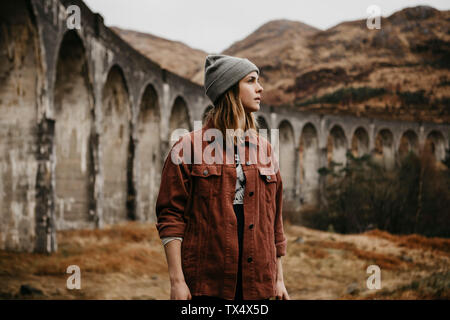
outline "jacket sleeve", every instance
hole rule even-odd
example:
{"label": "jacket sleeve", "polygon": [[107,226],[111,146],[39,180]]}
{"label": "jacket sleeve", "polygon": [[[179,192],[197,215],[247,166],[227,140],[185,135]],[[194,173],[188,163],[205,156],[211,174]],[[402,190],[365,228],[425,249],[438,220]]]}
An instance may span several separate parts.
{"label": "jacket sleeve", "polygon": [[277,176],[277,180],[276,203],[276,209],[275,218],[274,231],[275,237],[276,253],[277,257],[286,255],[287,240],[284,233],[283,220],[282,216],[283,194],[283,185],[279,169],[276,174]]}
{"label": "jacket sleeve", "polygon": [[283,206],[283,186],[277,153],[273,149],[271,144],[266,139],[262,139],[262,144],[263,148],[268,147],[269,154],[271,167],[276,174],[277,179],[276,192],[275,202],[276,210],[275,215],[274,230],[274,234],[276,250],[276,256],[278,257],[286,255],[287,241],[284,231],[283,222],[282,212]]}
{"label": "jacket sleeve", "polygon": [[[165,161],[162,172],[160,187],[156,203],[156,214],[157,220],[156,227],[159,233],[160,238],[169,237],[183,237],[186,225],[186,221],[184,215],[185,208],[188,202],[189,197],[191,180],[190,173],[190,168],[183,160],[181,156],[172,157],[172,151],[182,142],[182,137],[171,149]],[[177,160],[178,163],[174,163],[174,159]]]}

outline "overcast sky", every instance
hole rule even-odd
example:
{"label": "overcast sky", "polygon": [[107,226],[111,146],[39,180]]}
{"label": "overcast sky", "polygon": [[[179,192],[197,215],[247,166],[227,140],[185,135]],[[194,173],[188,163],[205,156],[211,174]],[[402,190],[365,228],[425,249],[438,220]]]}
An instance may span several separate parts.
{"label": "overcast sky", "polygon": [[228,0],[224,1],[208,0],[85,0],[86,4],[95,12],[99,12],[104,18],[106,25],[119,27],[153,34],[171,40],[180,41],[194,48],[200,49],[210,53],[219,53],[228,47],[234,42],[244,38],[266,22],[277,19],[288,19],[302,22],[323,30],[345,21],[368,18],[367,8],[372,5],[378,5],[381,10],[381,15],[385,17],[403,8],[421,5],[428,5],[441,10],[450,10],[450,0],[434,0],[425,1],[403,0],[378,1],[370,0],[317,0],[313,1],[293,0]]}

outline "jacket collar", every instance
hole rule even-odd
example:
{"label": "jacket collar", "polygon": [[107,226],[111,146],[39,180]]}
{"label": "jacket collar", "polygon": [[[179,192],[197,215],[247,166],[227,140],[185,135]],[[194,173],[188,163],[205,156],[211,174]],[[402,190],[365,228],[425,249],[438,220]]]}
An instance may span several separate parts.
{"label": "jacket collar", "polygon": [[[250,134],[245,135],[244,139],[245,143],[246,144],[258,145],[258,137],[252,132],[250,132]],[[203,134],[207,129],[214,128],[213,121],[213,119],[209,119],[205,124],[203,127]],[[208,140],[208,144],[214,141],[215,139],[214,135],[209,142]]]}

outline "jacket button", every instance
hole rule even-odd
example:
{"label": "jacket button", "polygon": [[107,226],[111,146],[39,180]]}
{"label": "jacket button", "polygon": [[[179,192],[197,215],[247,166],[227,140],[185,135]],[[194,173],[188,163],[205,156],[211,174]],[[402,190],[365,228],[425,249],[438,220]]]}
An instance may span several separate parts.
{"label": "jacket button", "polygon": [[250,257],[246,260],[250,263],[252,262],[252,257]]}
{"label": "jacket button", "polygon": [[267,180],[271,180],[271,176],[269,175],[267,175]]}
{"label": "jacket button", "polygon": [[249,191],[249,196],[253,196],[254,192],[252,190],[250,193]]}
{"label": "jacket button", "polygon": [[203,174],[206,175],[208,174],[208,170],[204,170]]}
{"label": "jacket button", "polygon": [[253,229],[254,225],[255,224],[250,224],[249,227],[249,229]]}

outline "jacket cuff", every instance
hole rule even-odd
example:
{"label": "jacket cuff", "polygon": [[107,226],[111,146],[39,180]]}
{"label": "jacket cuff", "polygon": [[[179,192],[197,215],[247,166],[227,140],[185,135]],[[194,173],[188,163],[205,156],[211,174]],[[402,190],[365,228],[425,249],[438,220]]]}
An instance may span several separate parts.
{"label": "jacket cuff", "polygon": [[276,256],[278,257],[287,255],[286,254],[287,240],[285,240],[281,242],[276,244]]}
{"label": "jacket cuff", "polygon": [[184,223],[174,223],[170,224],[166,222],[166,223],[162,224],[158,223],[156,225],[159,235],[160,238],[171,237],[184,237],[185,228],[186,224]]}

